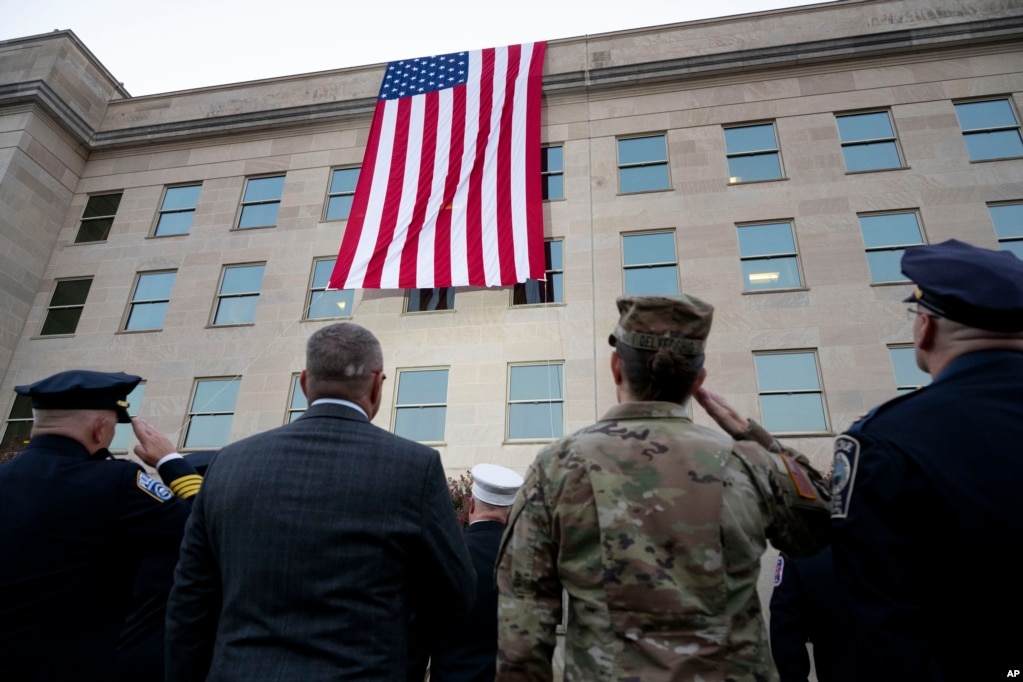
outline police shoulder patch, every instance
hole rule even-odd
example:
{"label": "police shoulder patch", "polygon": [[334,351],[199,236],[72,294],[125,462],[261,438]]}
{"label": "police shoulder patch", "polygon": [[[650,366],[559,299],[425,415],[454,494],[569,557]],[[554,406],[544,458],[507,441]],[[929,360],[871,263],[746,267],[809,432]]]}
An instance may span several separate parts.
{"label": "police shoulder patch", "polygon": [[844,434],[836,439],[834,445],[834,459],[832,485],[831,518],[846,518],[849,510],[856,474],[861,447],[857,438]]}
{"label": "police shoulder patch", "polygon": [[783,579],[785,560],[783,556],[779,555],[776,565],[773,584],[774,587],[778,587],[781,583]]}
{"label": "police shoulder patch", "polygon": [[136,483],[138,488],[155,499],[161,502],[169,501],[173,496],[170,490],[159,481],[151,477],[143,471],[137,471]]}

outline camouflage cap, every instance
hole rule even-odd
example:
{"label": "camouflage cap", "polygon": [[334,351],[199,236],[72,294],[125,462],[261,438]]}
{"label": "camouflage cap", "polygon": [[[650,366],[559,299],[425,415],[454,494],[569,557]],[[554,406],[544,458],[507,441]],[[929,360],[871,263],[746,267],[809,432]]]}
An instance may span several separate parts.
{"label": "camouflage cap", "polygon": [[674,297],[646,296],[621,297],[616,300],[621,319],[608,340],[611,346],[621,343],[640,350],[656,350],[660,348],[669,347],[684,355],[699,355],[703,353],[712,322],[713,306],[694,296],[682,295]]}

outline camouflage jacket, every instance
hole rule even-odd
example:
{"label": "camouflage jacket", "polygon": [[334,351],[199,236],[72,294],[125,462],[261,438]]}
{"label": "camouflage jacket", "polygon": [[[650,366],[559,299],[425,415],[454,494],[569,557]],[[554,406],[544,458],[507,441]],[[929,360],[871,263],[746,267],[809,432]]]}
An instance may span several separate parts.
{"label": "camouflage jacket", "polygon": [[[828,494],[820,476],[802,456],[772,454],[754,442],[741,442],[691,422],[677,403],[635,402],[616,406],[601,421],[543,449],[532,464],[513,507],[498,558],[499,618],[498,680],[549,680],[556,626],[561,620],[563,587],[568,596],[565,681],[764,681],[778,679],[769,652],[756,585],[767,540],[793,556],[814,553],[828,543]],[[761,428],[753,437],[771,439]]]}

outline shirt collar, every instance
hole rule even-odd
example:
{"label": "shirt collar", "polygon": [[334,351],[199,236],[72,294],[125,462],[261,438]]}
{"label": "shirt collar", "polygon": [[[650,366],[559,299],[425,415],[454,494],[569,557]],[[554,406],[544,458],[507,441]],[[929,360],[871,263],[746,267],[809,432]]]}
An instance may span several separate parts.
{"label": "shirt collar", "polygon": [[352,402],[343,399],[331,398],[323,398],[315,400],[310,406],[314,406],[320,404],[333,404],[345,406],[356,410],[369,420],[369,416],[362,407]]}

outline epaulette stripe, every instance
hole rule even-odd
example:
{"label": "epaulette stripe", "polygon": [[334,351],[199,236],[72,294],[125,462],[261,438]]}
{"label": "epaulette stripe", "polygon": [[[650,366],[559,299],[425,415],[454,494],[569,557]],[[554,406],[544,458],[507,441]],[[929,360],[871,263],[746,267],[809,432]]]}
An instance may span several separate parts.
{"label": "epaulette stripe", "polygon": [[194,486],[186,489],[182,487],[182,489],[173,491],[175,495],[183,499],[189,499],[193,497],[199,492],[200,486]]}
{"label": "epaulette stripe", "polygon": [[202,477],[196,474],[190,474],[171,481],[168,486],[175,495],[186,499],[197,494],[201,486]]}

